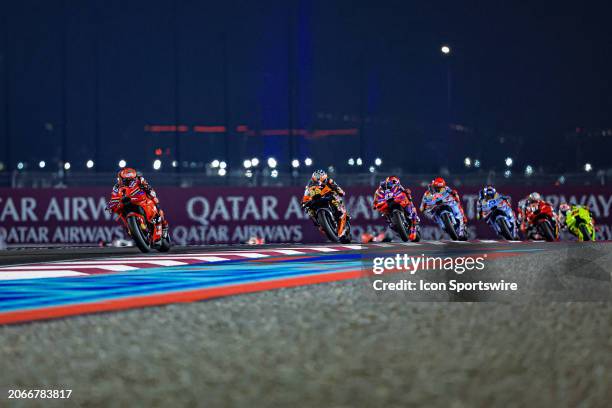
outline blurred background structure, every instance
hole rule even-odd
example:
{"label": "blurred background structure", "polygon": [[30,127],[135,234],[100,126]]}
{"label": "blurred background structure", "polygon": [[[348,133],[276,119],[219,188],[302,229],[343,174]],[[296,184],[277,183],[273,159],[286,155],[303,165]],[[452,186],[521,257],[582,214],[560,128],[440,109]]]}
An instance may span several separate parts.
{"label": "blurred background structure", "polygon": [[459,2],[351,1],[293,0],[237,1],[149,0],[113,1],[27,0],[3,3],[0,51],[0,131],[1,135],[0,182],[3,186],[111,185],[114,171],[125,165],[138,168],[156,183],[164,185],[300,185],[313,168],[324,168],[341,177],[343,184],[370,184],[392,171],[419,185],[438,173],[462,183],[609,184],[612,176],[612,47],[612,31],[605,11],[593,5],[538,2],[534,4],[463,4]]}

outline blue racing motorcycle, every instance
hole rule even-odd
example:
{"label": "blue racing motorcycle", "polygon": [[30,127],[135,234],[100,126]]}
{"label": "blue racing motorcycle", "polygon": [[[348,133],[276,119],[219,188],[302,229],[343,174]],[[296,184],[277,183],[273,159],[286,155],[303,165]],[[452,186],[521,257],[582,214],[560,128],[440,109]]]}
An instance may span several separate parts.
{"label": "blue racing motorcycle", "polygon": [[461,211],[454,198],[447,192],[433,194],[430,198],[426,198],[425,201],[429,208],[426,213],[428,215],[448,234],[453,241],[467,241],[467,232]]}
{"label": "blue racing motorcycle", "polygon": [[515,215],[508,201],[503,197],[496,197],[498,198],[486,199],[482,204],[482,209],[483,219],[494,229],[498,236],[502,237],[507,240],[519,240],[518,229]]}

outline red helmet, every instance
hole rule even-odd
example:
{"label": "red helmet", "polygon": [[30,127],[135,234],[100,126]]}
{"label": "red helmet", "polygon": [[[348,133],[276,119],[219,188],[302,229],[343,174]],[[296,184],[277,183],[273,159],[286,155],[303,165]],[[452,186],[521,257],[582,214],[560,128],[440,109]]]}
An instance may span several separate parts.
{"label": "red helmet", "polygon": [[124,168],[118,172],[117,178],[120,185],[129,185],[137,176],[137,172],[135,169],[131,168]]}
{"label": "red helmet", "polygon": [[432,189],[432,190],[436,191],[441,192],[446,188],[446,183],[444,179],[440,177],[437,177],[432,181],[430,185]]}

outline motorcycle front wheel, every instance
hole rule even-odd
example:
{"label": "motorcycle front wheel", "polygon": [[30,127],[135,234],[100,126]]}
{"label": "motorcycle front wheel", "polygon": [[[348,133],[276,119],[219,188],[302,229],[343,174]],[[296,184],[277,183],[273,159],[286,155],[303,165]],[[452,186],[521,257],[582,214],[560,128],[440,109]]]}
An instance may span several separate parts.
{"label": "motorcycle front wheel", "polygon": [[506,220],[502,217],[497,217],[496,222],[500,230],[500,233],[504,239],[508,240],[512,240],[513,238],[512,233],[511,235],[510,229]]}
{"label": "motorcycle front wheel", "polygon": [[546,241],[550,242],[555,241],[555,240],[552,228],[549,222],[547,221],[543,221],[545,222],[541,222],[538,226],[538,229],[540,233],[544,238]]}
{"label": "motorcycle front wheel", "polygon": [[406,229],[405,222],[405,217],[400,210],[393,210],[392,221],[401,239],[405,242],[409,241],[409,234]]}
{"label": "motorcycle front wheel", "polygon": [[583,238],[584,241],[590,241],[591,239],[591,234],[586,224],[585,223],[581,223],[579,226],[579,230],[581,231]]}
{"label": "motorcycle front wheel", "polygon": [[140,227],[140,220],[135,216],[129,216],[127,219],[128,227],[132,238],[136,245],[142,253],[147,253],[151,251],[151,249]]}
{"label": "motorcycle front wheel", "polygon": [[448,234],[453,241],[457,241],[459,238],[457,233],[454,227],[454,224],[450,214],[448,213],[444,213],[441,217],[445,227],[445,229]]}
{"label": "motorcycle front wheel", "polygon": [[333,219],[333,215],[329,211],[325,210],[319,210],[317,214],[317,220],[319,224],[323,229],[325,234],[331,242],[338,242],[339,239],[335,230],[334,225],[335,223]]}

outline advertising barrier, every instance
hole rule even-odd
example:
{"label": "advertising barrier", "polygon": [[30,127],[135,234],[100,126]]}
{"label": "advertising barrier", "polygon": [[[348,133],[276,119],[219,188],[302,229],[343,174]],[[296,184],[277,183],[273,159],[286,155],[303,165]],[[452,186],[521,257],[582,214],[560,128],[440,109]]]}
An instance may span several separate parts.
{"label": "advertising barrier", "polygon": [[[164,187],[156,190],[169,221],[173,240],[178,244],[213,244],[246,242],[250,237],[263,237],[266,242],[307,243],[324,242],[325,239],[303,212],[300,206],[303,188],[190,188]],[[117,239],[127,239],[127,234],[111,214],[104,211],[111,189],[91,188],[70,188],[66,189],[0,189],[0,240],[10,246],[27,245],[72,245],[109,243]],[[564,201],[589,205],[599,226],[598,239],[612,239],[612,187],[548,187],[536,189],[556,206]],[[345,200],[351,217],[353,235],[356,240],[365,232],[377,233],[386,229],[384,218],[371,208],[373,189],[364,187],[349,188]],[[469,221],[470,238],[495,238],[494,232],[484,222],[475,220],[477,192],[474,188],[460,192]],[[422,239],[444,239],[446,235],[420,214],[423,224]],[[514,209],[518,200],[530,193],[533,188],[511,187],[502,189],[502,193],[512,196]],[[424,189],[413,189],[413,197],[419,205]]]}

